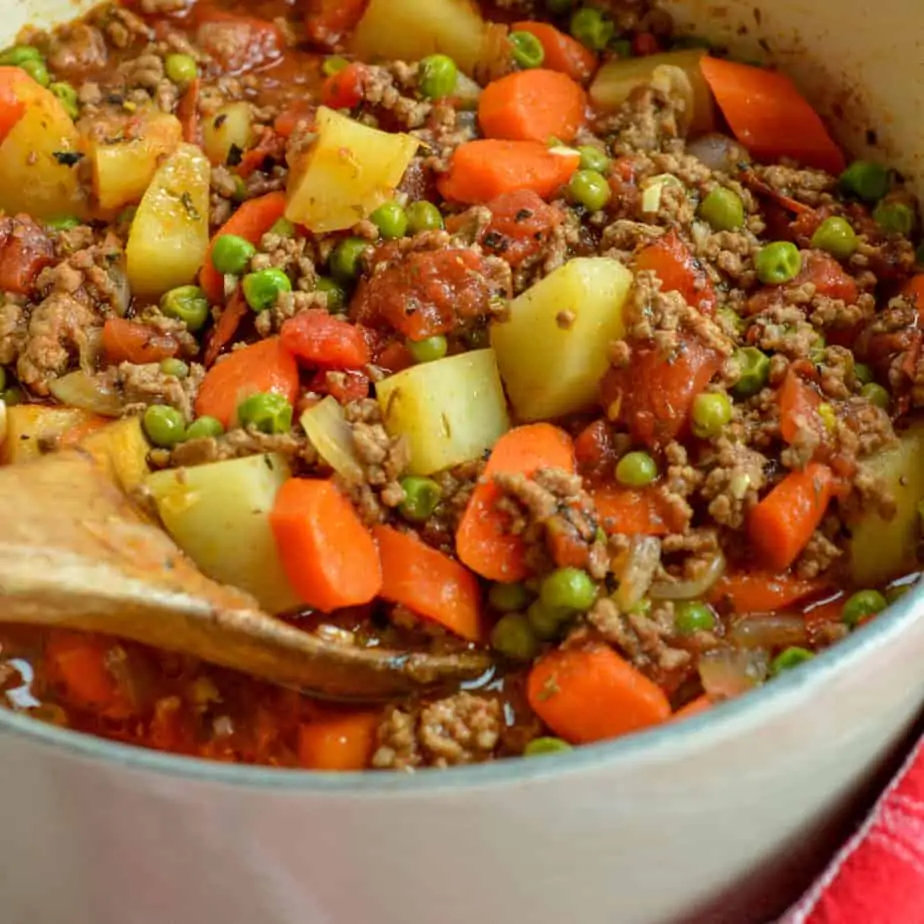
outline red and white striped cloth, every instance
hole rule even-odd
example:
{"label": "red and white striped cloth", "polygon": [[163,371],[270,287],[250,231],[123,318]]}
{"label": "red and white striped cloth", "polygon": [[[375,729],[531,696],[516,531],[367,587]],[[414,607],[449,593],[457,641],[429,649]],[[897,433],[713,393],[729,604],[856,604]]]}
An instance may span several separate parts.
{"label": "red and white striped cloth", "polygon": [[780,920],[777,924],[924,924],[924,739],[922,739],[878,801],[863,825],[799,902]]}

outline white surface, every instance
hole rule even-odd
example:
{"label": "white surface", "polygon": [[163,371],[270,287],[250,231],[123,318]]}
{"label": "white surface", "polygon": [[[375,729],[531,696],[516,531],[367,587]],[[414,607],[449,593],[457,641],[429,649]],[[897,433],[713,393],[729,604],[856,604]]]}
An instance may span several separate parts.
{"label": "white surface", "polygon": [[[435,924],[662,924],[696,920],[712,924],[743,924],[764,919],[786,897],[788,876],[800,876],[828,822],[909,726],[924,698],[924,622],[911,613],[924,604],[916,595],[843,646],[754,696],[679,726],[553,760],[515,763],[440,775],[322,778],[306,774],[241,773],[188,761],[169,773],[160,757],[101,746],[0,715],[0,916],[5,924]],[[846,75],[866,89],[848,94],[846,138],[862,137],[868,111],[893,162],[910,171],[924,151],[920,101],[924,79],[921,7],[902,0],[883,0],[866,8],[836,0],[776,0],[760,19],[773,47],[793,49],[792,68],[805,78]],[[751,3],[686,4],[699,22],[709,9],[722,15],[729,35],[756,24]],[[12,0],[14,29],[23,22],[24,4]],[[43,1],[43,9],[73,12],[72,4]],[[815,98],[831,101],[838,95],[826,86]],[[915,18],[917,28],[894,27]]]}

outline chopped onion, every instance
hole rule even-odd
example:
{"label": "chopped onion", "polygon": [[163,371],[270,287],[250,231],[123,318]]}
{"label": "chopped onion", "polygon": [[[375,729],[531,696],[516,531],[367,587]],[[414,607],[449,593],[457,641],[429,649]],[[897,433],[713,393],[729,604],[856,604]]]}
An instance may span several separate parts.
{"label": "chopped onion", "polygon": [[679,179],[671,174],[662,174],[651,177],[642,183],[642,211],[646,213],[656,213],[660,208],[663,190],[667,185],[683,188],[683,185]]}
{"label": "chopped onion", "polygon": [[301,425],[320,456],[330,467],[348,481],[357,483],[363,480],[363,470],[356,454],[351,430],[345,418],[340,404],[331,396],[327,396],[317,404],[305,411],[301,418]]}
{"label": "chopped onion", "polygon": [[617,575],[619,586],[615,596],[617,602],[624,611],[632,608],[646,595],[660,561],[660,541],[653,537],[636,535],[632,537],[628,550],[619,565]]}
{"label": "chopped onion", "polygon": [[488,23],[485,27],[481,49],[474,69],[476,78],[483,86],[503,76],[510,70],[511,60],[511,51],[508,35],[509,27],[500,23]]}
{"label": "chopped onion", "polygon": [[709,133],[689,142],[686,149],[687,153],[697,158],[706,166],[713,170],[730,171],[734,169],[738,163],[747,162],[751,159],[746,149],[733,139],[728,136],[718,133]]}
{"label": "chopped onion", "polygon": [[730,698],[749,691],[766,679],[769,668],[769,657],[766,651],[728,648],[721,648],[704,653],[700,658],[698,668],[700,679],[705,692],[714,698]]}
{"label": "chopped onion", "polygon": [[124,317],[129,309],[132,295],[124,260],[111,264],[108,268],[108,272],[112,285],[112,300],[113,306],[120,317]]}
{"label": "chopped onion", "polygon": [[112,384],[101,376],[90,375],[83,371],[76,371],[48,383],[53,396],[61,403],[67,406],[84,410],[108,417],[120,417],[124,410],[124,404],[122,396]]}
{"label": "chopped onion", "polygon": [[731,642],[745,648],[783,648],[793,646],[806,646],[808,639],[804,617],[796,615],[768,615],[749,617],[738,620],[730,630],[729,637]]}
{"label": "chopped onion", "polygon": [[699,577],[694,580],[681,581],[661,580],[651,585],[650,595],[653,599],[668,600],[690,600],[702,598],[723,574],[726,566],[725,558],[721,550],[717,549],[713,556],[703,569]]}
{"label": "chopped onion", "polygon": [[692,82],[686,72],[682,69],[673,65],[659,65],[653,69],[650,83],[653,89],[669,98],[682,98],[684,102],[683,112],[678,113],[678,127],[683,135],[687,133],[693,120],[695,112],[695,95]]}

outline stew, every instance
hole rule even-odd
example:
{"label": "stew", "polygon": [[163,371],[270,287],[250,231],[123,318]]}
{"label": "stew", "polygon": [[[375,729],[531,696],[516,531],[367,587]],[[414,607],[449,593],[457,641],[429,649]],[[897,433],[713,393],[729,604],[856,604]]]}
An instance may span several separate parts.
{"label": "stew", "polygon": [[215,760],[328,770],[437,768],[521,755],[547,755],[696,714],[795,669],[873,618],[916,582],[921,531],[924,267],[917,202],[898,174],[874,161],[849,162],[820,117],[786,75],[674,30],[668,13],[643,3],[423,0],[125,0],[49,31],[29,27],[0,57],[0,369],[3,465],[76,446],[110,452],[122,483],[208,576],[251,592],[266,611],[339,644],[442,651],[489,645],[498,669],[470,688],[360,709],[324,703],[171,653],[80,633],[0,626],[0,697],[8,708],[109,739]]}

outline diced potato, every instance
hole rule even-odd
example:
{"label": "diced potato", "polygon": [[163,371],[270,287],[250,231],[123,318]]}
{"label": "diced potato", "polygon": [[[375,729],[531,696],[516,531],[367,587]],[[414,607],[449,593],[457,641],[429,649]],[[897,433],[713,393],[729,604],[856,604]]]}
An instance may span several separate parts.
{"label": "diced potato", "polygon": [[297,608],[301,602],[286,577],[277,550],[269,518],[279,488],[292,475],[284,457],[273,454],[247,457],[189,468],[157,472],[147,477],[146,484],[155,500],[161,519],[170,535],[204,573],[215,580],[250,592],[268,612],[275,614]]}
{"label": "diced potato", "polygon": [[5,464],[18,464],[38,458],[53,442],[74,428],[86,425],[98,419],[96,415],[80,409],[23,404],[7,407],[7,426],[6,439],[0,452],[0,460]]}
{"label": "diced potato", "polygon": [[254,144],[254,133],[251,106],[245,102],[235,102],[222,107],[213,115],[203,121],[202,128],[204,148],[213,166],[227,164],[232,148],[242,152],[247,150]]}
{"label": "diced potato", "polygon": [[150,447],[142,429],[140,417],[132,417],[113,422],[83,438],[79,443],[80,447],[109,466],[123,490],[130,494],[142,485],[150,470],[147,459]]}
{"label": "diced potato", "polygon": [[[169,114],[156,112],[122,126],[114,125],[113,131],[104,138],[92,140],[89,145],[89,155],[92,161],[94,193],[101,208],[108,211],[120,209],[130,204],[138,203],[148,188],[162,160],[173,153],[182,141],[182,127],[178,119]],[[131,137],[126,137],[131,125]]]}
{"label": "diced potato", "polygon": [[376,390],[386,429],[393,436],[403,435],[408,439],[411,455],[411,472],[426,475],[481,457],[510,427],[505,399],[493,350],[485,349],[415,366],[394,375],[377,384]]}
{"label": "diced potato", "polygon": [[874,512],[867,513],[857,523],[851,524],[850,559],[851,576],[856,585],[865,587],[876,586],[915,568],[915,552],[920,531],[918,504],[924,497],[924,424],[918,424],[902,434],[898,446],[871,457],[865,464],[866,469],[883,479],[885,485],[896,500],[896,514],[887,521]]}
{"label": "diced potato", "polygon": [[354,33],[351,47],[354,53],[363,60],[392,59],[416,61],[435,53],[442,53],[451,57],[464,72],[471,76],[479,64],[488,29],[475,4],[467,0],[371,0]]}
{"label": "diced potato", "polygon": [[56,96],[29,79],[16,87],[17,96],[28,101],[25,113],[9,132],[0,146],[0,212],[15,214],[19,212],[27,213],[38,219],[49,219],[66,216],[85,217],[87,210],[86,196],[80,185],[77,166],[83,155],[80,149],[80,138],[72,120]]}
{"label": "diced potato", "polygon": [[204,260],[209,241],[210,165],[201,150],[194,145],[182,144],[157,171],[134,217],[126,250],[128,278],[135,295],[157,297],[172,288],[193,282]]}
{"label": "diced potato", "polygon": [[325,107],[320,107],[317,116],[317,138],[303,158],[293,166],[289,183],[286,217],[316,233],[324,233],[351,228],[381,205],[392,198],[418,148],[419,141],[405,134],[384,132],[364,125]]}
{"label": "diced potato", "polygon": [[677,68],[685,74],[692,91],[692,113],[688,115],[689,134],[696,135],[715,130],[716,122],[715,106],[711,92],[700,70],[700,61],[708,52],[704,49],[692,49],[633,58],[622,58],[609,62],[600,69],[590,88],[590,97],[594,107],[603,112],[612,112],[618,109],[636,87],[651,83],[655,76],[655,71],[660,68]]}
{"label": "diced potato", "polygon": [[633,280],[631,272],[617,260],[603,257],[573,259],[529,289],[511,303],[508,320],[492,324],[491,339],[508,396],[519,418],[526,421],[554,418],[584,409],[593,403],[599,383],[608,366],[608,344],[624,335],[623,308]]}

